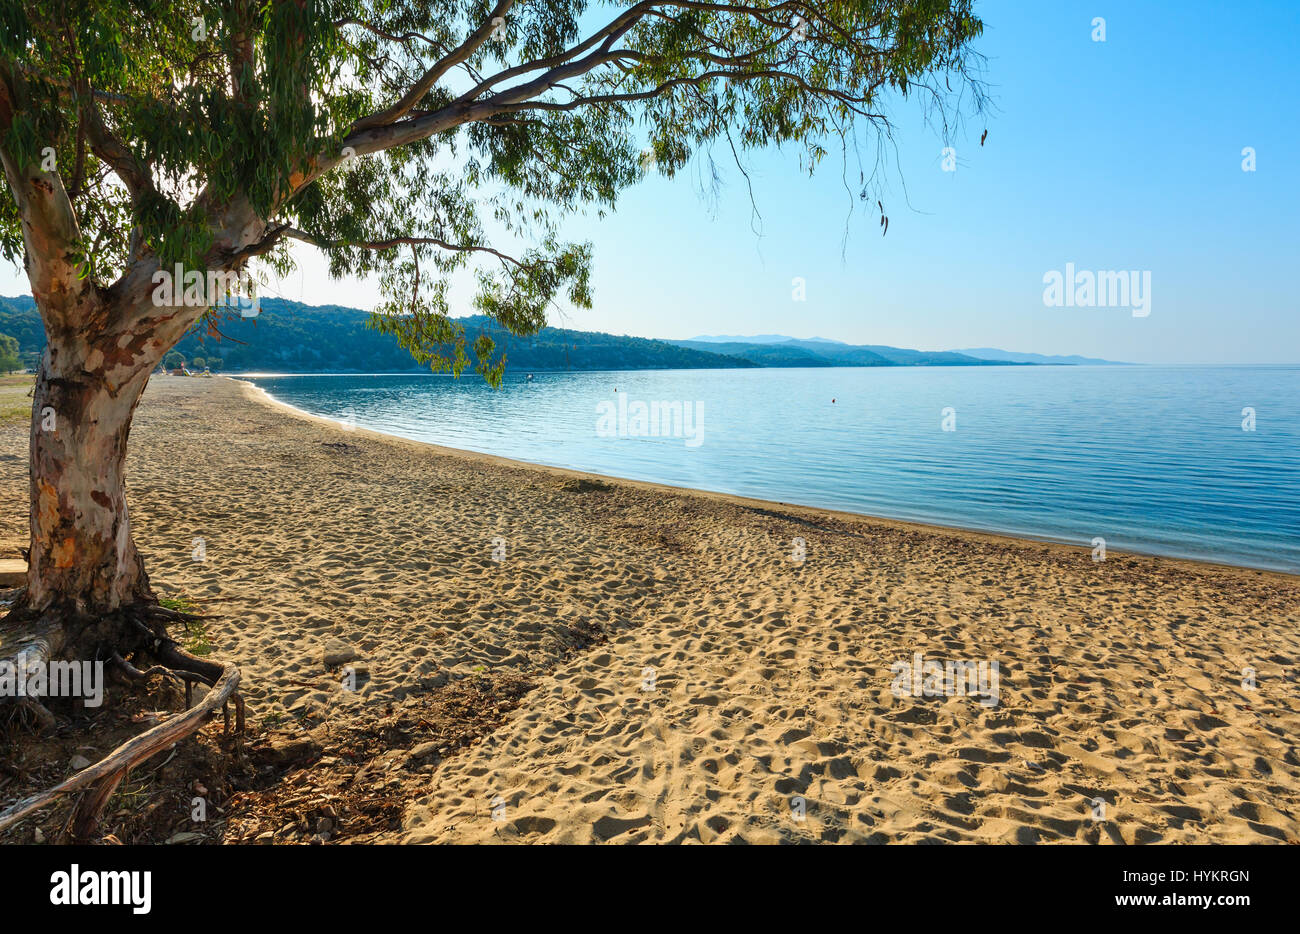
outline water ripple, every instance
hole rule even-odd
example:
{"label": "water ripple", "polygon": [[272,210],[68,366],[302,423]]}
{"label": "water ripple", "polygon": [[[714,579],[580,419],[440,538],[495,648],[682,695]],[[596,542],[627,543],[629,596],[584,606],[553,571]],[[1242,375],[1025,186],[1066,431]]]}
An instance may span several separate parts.
{"label": "water ripple", "polygon": [[[1294,407],[1300,396],[1300,367],[1273,367],[1030,367],[591,372],[512,375],[498,392],[473,379],[428,375],[313,375],[255,378],[273,396],[307,411],[408,438],[562,467],[835,509],[1086,544],[1099,535],[1113,548],[1300,572],[1300,426]],[[679,437],[599,437],[596,407],[622,395],[633,401],[672,401],[702,405],[698,447]],[[1256,410],[1255,431],[1242,431],[1243,407]],[[943,411],[952,408],[956,430],[943,431]]]}

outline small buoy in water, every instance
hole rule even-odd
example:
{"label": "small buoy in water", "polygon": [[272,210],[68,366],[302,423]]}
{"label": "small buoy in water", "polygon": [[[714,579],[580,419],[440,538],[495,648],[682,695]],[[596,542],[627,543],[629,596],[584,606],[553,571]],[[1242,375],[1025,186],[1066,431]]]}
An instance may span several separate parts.
{"label": "small buoy in water", "polygon": [[834,397],[832,400],[832,404],[835,404],[836,400]]}

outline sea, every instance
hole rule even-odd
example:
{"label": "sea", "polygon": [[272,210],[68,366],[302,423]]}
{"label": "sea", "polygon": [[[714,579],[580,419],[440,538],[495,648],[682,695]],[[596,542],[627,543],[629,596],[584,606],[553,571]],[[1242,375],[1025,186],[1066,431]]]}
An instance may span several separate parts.
{"label": "sea", "polygon": [[1069,543],[1097,552],[1099,541],[1105,548],[1300,573],[1300,366],[984,366],[608,371],[509,373],[498,390],[472,374],[254,374],[247,377],[277,400],[318,416],[410,439],[582,471],[803,505]]}

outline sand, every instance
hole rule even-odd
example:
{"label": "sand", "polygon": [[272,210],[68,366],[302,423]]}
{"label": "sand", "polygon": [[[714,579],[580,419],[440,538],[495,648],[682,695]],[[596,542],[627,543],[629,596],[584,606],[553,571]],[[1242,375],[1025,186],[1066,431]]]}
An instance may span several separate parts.
{"label": "sand", "polygon": [[[398,748],[376,768],[405,770],[395,842],[1088,842],[1092,843],[1295,842],[1300,839],[1300,681],[1300,577],[1122,554],[1095,563],[1087,550],[587,476],[408,442],[301,416],[238,380],[155,377],[136,418],[128,474],[136,538],[160,594],[189,596],[220,617],[207,625],[214,654],[241,665],[253,728],[338,729],[366,713],[408,705],[484,674],[516,673],[536,685],[496,728],[468,747],[417,766]],[[998,663],[997,705],[977,696],[896,696],[893,666],[915,657]],[[13,554],[26,539],[25,425],[0,427],[0,555]],[[346,690],[321,656],[333,639],[359,654],[357,690]]]}

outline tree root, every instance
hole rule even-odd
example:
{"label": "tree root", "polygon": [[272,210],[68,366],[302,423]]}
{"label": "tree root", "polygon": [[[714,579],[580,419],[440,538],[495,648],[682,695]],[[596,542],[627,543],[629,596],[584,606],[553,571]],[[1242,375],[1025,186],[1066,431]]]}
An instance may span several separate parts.
{"label": "tree root", "polygon": [[[68,793],[83,791],[67,826],[75,838],[86,838],[95,831],[99,814],[130,769],[197,731],[218,707],[222,707],[226,732],[230,731],[230,705],[235,707],[235,732],[242,733],[245,728],[245,706],[237,689],[241,674],[236,666],[200,659],[184,651],[175,641],[145,624],[134,612],[127,619],[145,638],[145,650],[160,663],[142,671],[114,650],[107,653],[116,667],[131,680],[139,682],[159,673],[185,683],[187,709],[117,747],[107,756],[53,787],[18,801],[0,813],[0,831],[4,831],[28,815]],[[159,621],[183,622],[198,618],[152,605],[142,608],[139,615]],[[193,700],[193,683],[205,684],[209,689],[195,704]]]}
{"label": "tree root", "polygon": [[131,681],[137,683],[143,683],[156,674],[169,678],[183,685],[185,690],[187,708],[192,706],[193,684],[197,682],[211,686],[211,682],[193,672],[169,668],[163,665],[154,665],[142,671],[123,658],[118,652],[114,651],[111,656],[111,660],[119,671]]}
{"label": "tree root", "polygon": [[[224,672],[224,665],[198,658],[186,652],[172,639],[157,634],[142,624],[137,624],[149,635],[150,643],[147,650],[171,672],[186,680],[187,707],[191,704],[192,680],[213,686]],[[236,733],[242,733],[245,729],[245,707],[242,695],[233,691],[228,701],[236,707]],[[222,704],[226,731],[230,728],[229,704]]]}
{"label": "tree root", "polygon": [[194,623],[205,619],[220,618],[209,614],[204,616],[200,616],[166,608],[160,605],[148,605],[143,611],[148,617],[165,622],[180,623]]}
{"label": "tree root", "polygon": [[34,719],[38,731],[51,729],[58,723],[55,717],[43,704],[31,697],[16,698],[16,705]]}
{"label": "tree root", "polygon": [[234,665],[227,665],[222,668],[222,674],[196,705],[124,743],[106,757],[82,770],[56,786],[18,801],[0,814],[0,832],[34,811],[52,802],[59,796],[91,786],[78,804],[71,825],[74,836],[86,836],[93,832],[99,812],[131,768],[198,730],[211,712],[227,703],[239,683],[240,673]]}

